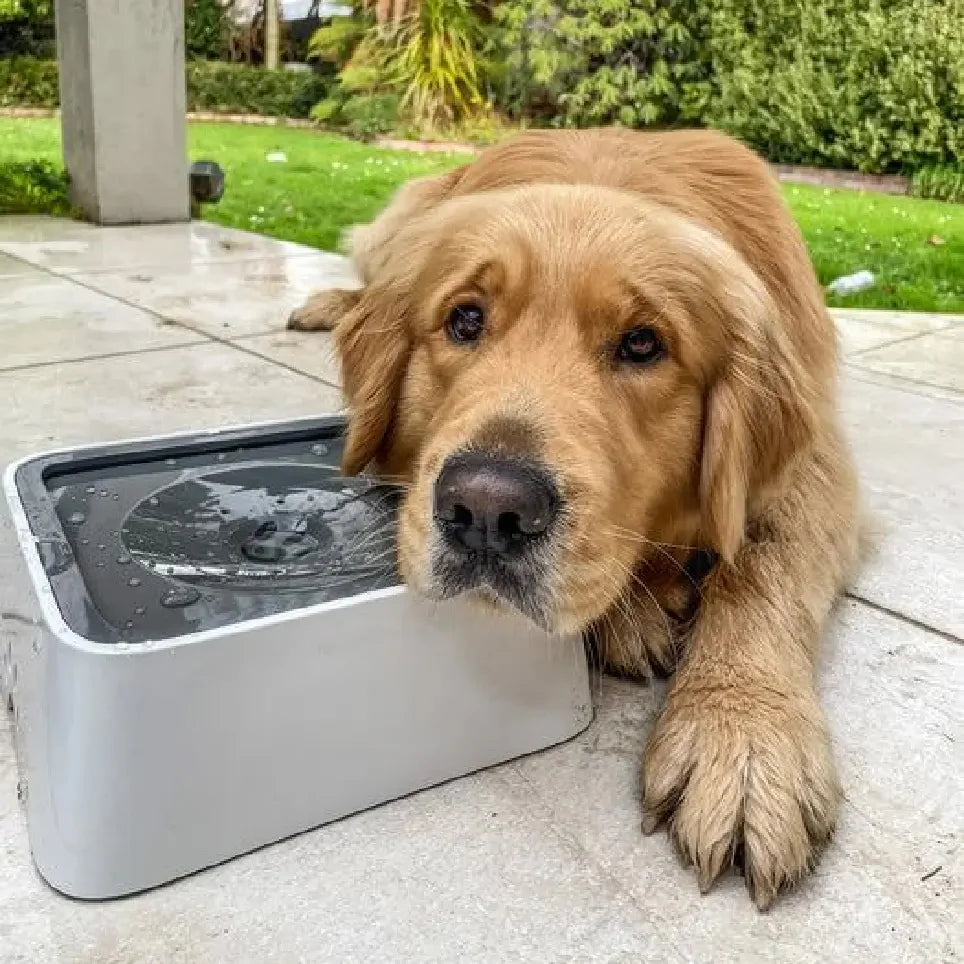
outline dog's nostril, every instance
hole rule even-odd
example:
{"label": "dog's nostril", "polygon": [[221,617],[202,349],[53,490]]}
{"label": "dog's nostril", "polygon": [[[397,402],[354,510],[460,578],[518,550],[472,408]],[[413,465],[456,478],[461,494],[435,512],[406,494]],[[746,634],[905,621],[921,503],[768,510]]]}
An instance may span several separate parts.
{"label": "dog's nostril", "polygon": [[548,511],[538,511],[534,514],[521,514],[517,512],[505,512],[498,516],[497,528],[500,535],[506,539],[519,540],[539,535],[547,529],[550,520]]}
{"label": "dog's nostril", "polygon": [[452,509],[450,522],[457,527],[467,528],[473,526],[473,513],[465,506],[461,504],[455,504]]}
{"label": "dog's nostril", "polygon": [[504,512],[498,516],[497,527],[499,532],[503,537],[511,539],[516,539],[522,536],[523,532],[520,523],[520,516],[514,512]]}

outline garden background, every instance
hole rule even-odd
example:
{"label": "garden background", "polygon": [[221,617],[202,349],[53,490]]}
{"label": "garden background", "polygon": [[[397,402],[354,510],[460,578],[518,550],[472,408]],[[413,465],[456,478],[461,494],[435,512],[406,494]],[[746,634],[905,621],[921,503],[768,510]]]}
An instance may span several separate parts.
{"label": "garden background", "polygon": [[[191,157],[217,160],[228,173],[225,200],[204,210],[212,220],[331,248],[343,228],[374,213],[401,180],[464,161],[467,152],[526,126],[714,127],[732,133],[776,164],[861,173],[866,191],[790,184],[786,192],[824,282],[866,268],[877,277],[873,288],[835,301],[853,305],[964,312],[964,112],[964,0],[543,0],[473,3],[468,0],[392,0],[340,5],[311,0],[188,0],[185,9],[188,109],[209,121],[191,125]],[[0,213],[68,210],[57,121],[43,115],[57,109],[58,91],[52,0],[0,0],[0,113]],[[290,129],[209,122],[225,114],[303,125]],[[386,137],[420,141],[421,152],[395,152],[378,145]],[[454,144],[447,152],[429,152],[426,140]],[[835,183],[808,170],[806,179]]]}

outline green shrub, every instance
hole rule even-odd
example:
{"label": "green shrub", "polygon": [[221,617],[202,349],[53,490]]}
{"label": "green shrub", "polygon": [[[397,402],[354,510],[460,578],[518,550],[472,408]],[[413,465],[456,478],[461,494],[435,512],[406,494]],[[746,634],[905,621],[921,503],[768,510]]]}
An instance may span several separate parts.
{"label": "green shrub", "polygon": [[664,125],[698,121],[711,92],[707,42],[709,4],[681,0],[563,0],[559,2],[509,0],[495,8],[496,22],[501,28],[499,60],[509,66],[509,78],[502,71],[503,95],[509,95],[508,109],[516,114],[545,113],[546,105],[556,102],[550,121],[577,127],[618,123],[624,126]]}
{"label": "green shrub", "polygon": [[347,94],[342,90],[336,95],[320,101],[311,111],[311,118],[327,127],[342,128],[344,132],[361,140],[369,140],[398,130],[400,115],[400,95],[387,92]]}
{"label": "green shrub", "polygon": [[879,172],[916,169],[922,165],[964,160],[964,0],[755,0],[716,0],[712,6],[710,44],[716,91],[702,120],[738,135],[774,161],[795,162]]}
{"label": "green shrub", "polygon": [[341,119],[349,133],[361,139],[367,139],[393,132],[398,122],[401,104],[399,95],[390,93],[359,95],[349,98],[341,107]]}
{"label": "green shrub", "polygon": [[185,7],[185,53],[188,58],[216,60],[224,56],[227,51],[230,25],[227,7],[219,0],[187,0]]}
{"label": "green shrub", "polygon": [[314,104],[328,94],[333,78],[316,72],[271,71],[242,65],[203,61],[194,61],[187,64],[187,98],[188,110],[261,114],[271,116],[308,117]]}
{"label": "green shrub", "polygon": [[68,178],[63,169],[46,161],[34,160],[30,161],[0,161],[0,214],[45,214],[61,216],[69,216],[73,213],[68,194]]}
{"label": "green shrub", "polygon": [[372,21],[364,14],[356,16],[340,16],[332,18],[329,23],[317,29],[310,38],[308,48],[308,57],[330,64],[339,71],[345,67],[351,59],[355,51],[373,25]]}
{"label": "green shrub", "polygon": [[26,56],[48,58],[55,56],[55,44],[53,0],[0,0],[0,57]]}
{"label": "green shrub", "polygon": [[924,165],[964,162],[964,0],[716,0],[712,3],[683,0],[506,0],[495,8],[496,33],[494,87],[500,105],[511,113],[555,125],[620,124],[628,126],[699,124],[718,127],[740,137],[772,160],[875,171],[912,171]]}
{"label": "green shrub", "polygon": [[[333,77],[320,72],[268,71],[260,68],[210,61],[190,61],[186,66],[187,106],[190,111],[261,114],[272,116],[309,117],[312,108],[331,88]],[[0,59],[0,106],[57,107],[59,102],[57,62],[22,58]]]}
{"label": "green shrub", "polygon": [[930,165],[920,169],[913,174],[911,182],[911,193],[916,196],[960,203],[964,203],[964,165]]}
{"label": "green shrub", "polygon": [[0,58],[0,107],[17,107],[56,108],[59,103],[58,74],[56,61],[40,60],[28,57]]}

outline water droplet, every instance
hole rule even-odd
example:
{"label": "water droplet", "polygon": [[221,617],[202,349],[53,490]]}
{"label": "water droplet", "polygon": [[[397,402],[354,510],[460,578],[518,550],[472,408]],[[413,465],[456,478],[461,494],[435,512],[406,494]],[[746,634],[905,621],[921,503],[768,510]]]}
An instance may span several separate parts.
{"label": "water droplet", "polygon": [[137,587],[141,585],[141,580],[136,577],[131,577],[128,581],[128,585],[132,587]]}
{"label": "water droplet", "polygon": [[71,514],[68,518],[68,522],[74,525],[81,525],[86,521],[86,517],[84,513],[78,511]]}
{"label": "water droplet", "polygon": [[328,446],[322,443],[317,443],[312,445],[310,450],[312,454],[320,456],[328,454],[329,450]]}
{"label": "water droplet", "polygon": [[116,561],[118,565],[126,565],[131,563],[131,557],[126,555],[122,555],[117,557]]}
{"label": "water droplet", "polygon": [[146,611],[145,607],[139,606],[134,609],[135,615],[144,615]]}
{"label": "water droplet", "polygon": [[166,608],[183,608],[197,601],[200,597],[200,593],[192,587],[188,586],[182,586],[171,589],[162,596],[160,601],[162,606]]}

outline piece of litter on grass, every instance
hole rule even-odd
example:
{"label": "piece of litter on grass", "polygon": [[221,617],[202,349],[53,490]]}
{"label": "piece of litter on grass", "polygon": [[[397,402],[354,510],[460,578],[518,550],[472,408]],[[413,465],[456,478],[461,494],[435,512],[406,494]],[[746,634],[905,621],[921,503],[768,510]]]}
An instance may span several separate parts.
{"label": "piece of litter on grass", "polygon": [[287,157],[285,153],[281,151],[274,151],[266,154],[266,161],[270,163],[287,163]]}
{"label": "piece of litter on grass", "polygon": [[935,234],[928,237],[928,243],[934,246],[940,246],[944,244],[945,240],[941,237]]}
{"label": "piece of litter on grass", "polygon": [[862,270],[853,274],[839,277],[833,280],[827,287],[828,292],[841,296],[853,294],[869,289],[875,285],[876,279],[873,273],[867,270]]}

